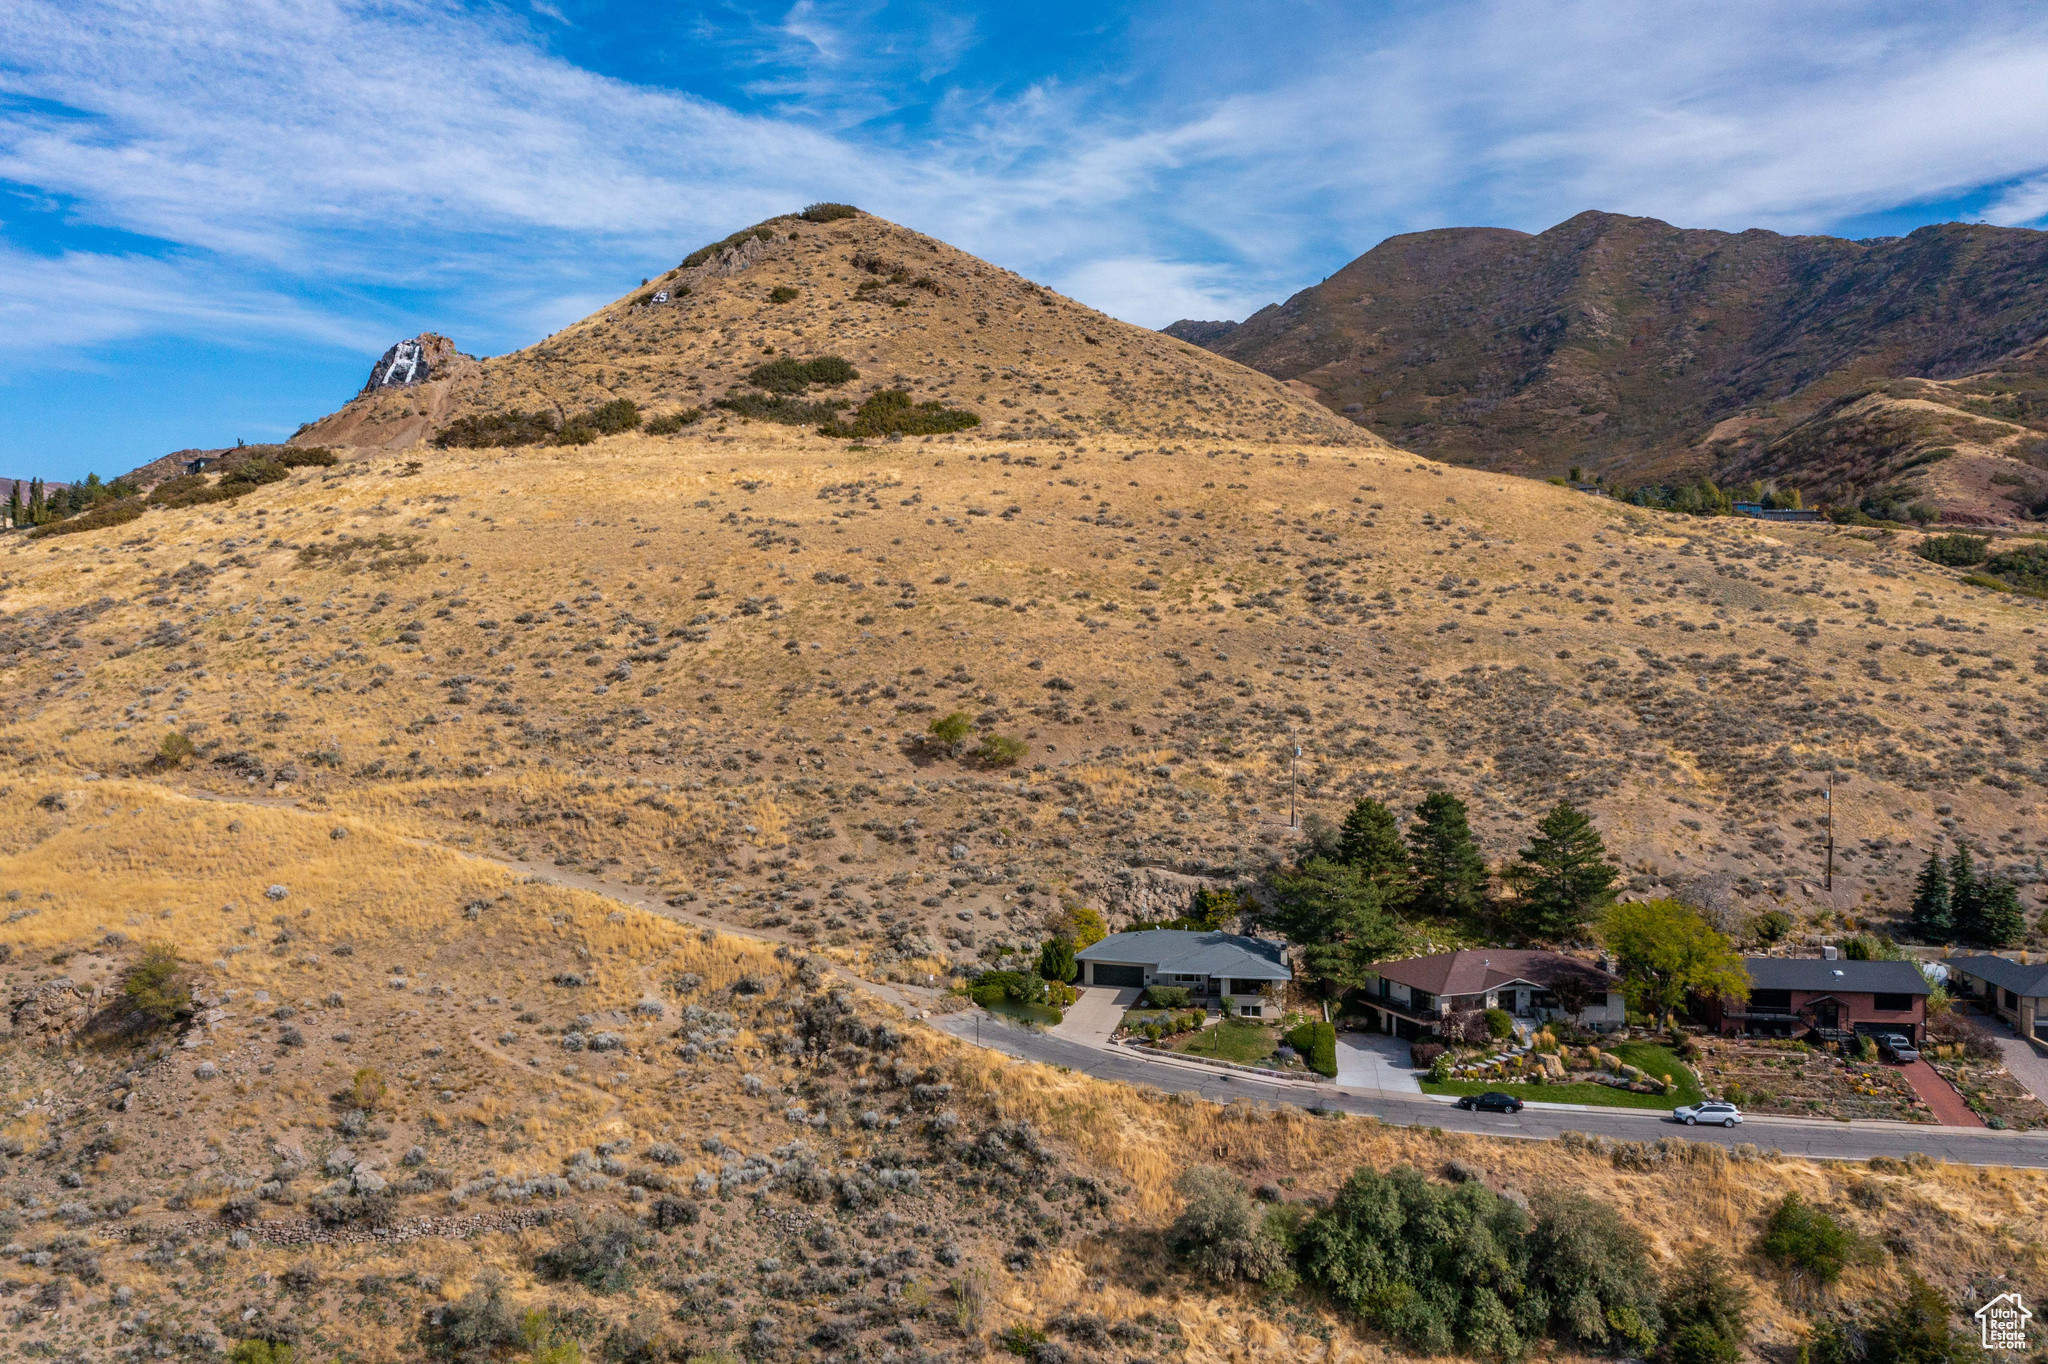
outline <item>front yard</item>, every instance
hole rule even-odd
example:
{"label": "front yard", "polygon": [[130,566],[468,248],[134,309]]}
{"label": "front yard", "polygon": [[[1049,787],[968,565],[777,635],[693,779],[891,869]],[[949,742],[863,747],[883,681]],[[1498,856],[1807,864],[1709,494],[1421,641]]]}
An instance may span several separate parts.
{"label": "front yard", "polygon": [[1529,1102],[1632,1108],[1668,1111],[1682,1105],[1698,1103],[1704,1096],[1693,1072],[1665,1045],[1649,1042],[1627,1042],[1605,1049],[1622,1062],[1654,1077],[1671,1076],[1674,1088],[1668,1093],[1649,1093],[1590,1081],[1540,1082],[1535,1079],[1456,1079],[1443,1081],[1421,1080],[1424,1093],[1459,1096],[1499,1091],[1514,1094]]}
{"label": "front yard", "polygon": [[1936,1071],[1954,1087],[1972,1110],[1994,1129],[2025,1131],[2048,1127],[2048,1106],[2030,1092],[2001,1064],[1977,1060],[1958,1055],[1951,1058],[1929,1055],[1927,1059]]}
{"label": "front yard", "polygon": [[1788,1116],[1934,1122],[1934,1116],[1902,1075],[1878,1063],[1862,1062],[1797,1040],[1701,1037],[1700,1075],[1710,1091],[1750,1112]]}
{"label": "front yard", "polygon": [[1252,1065],[1274,1064],[1273,1055],[1279,1044],[1280,1030],[1257,1021],[1232,1017],[1224,1018],[1214,1026],[1183,1034],[1168,1042],[1167,1048],[1176,1052]]}

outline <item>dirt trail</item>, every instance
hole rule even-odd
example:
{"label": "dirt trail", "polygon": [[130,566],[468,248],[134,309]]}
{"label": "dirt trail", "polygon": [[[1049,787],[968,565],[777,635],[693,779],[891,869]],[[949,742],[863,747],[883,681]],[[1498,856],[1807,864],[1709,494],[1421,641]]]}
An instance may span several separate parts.
{"label": "dirt trail", "polygon": [[[524,878],[582,890],[626,906],[737,937],[809,951],[808,946],[793,935],[776,931],[744,928],[716,918],[671,905],[657,893],[636,887],[611,885],[598,876],[523,859],[501,858],[409,835],[392,833],[364,820],[364,825],[411,844],[485,864]],[[935,988],[877,981],[854,974],[842,963],[834,963],[835,969],[862,990],[914,1017],[948,997]],[[344,818],[308,807],[300,799],[287,796],[246,796],[165,787],[161,789],[183,797],[217,803],[257,806],[313,816]]]}

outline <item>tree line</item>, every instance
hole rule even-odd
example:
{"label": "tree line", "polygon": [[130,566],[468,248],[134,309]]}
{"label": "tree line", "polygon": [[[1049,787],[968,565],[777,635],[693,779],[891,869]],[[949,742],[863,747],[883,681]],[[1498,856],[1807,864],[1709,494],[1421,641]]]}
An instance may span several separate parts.
{"label": "tree line", "polygon": [[1301,947],[1305,977],[1331,991],[1364,986],[1370,965],[1396,950],[1405,936],[1404,915],[1456,920],[1495,917],[1510,931],[1529,941],[1560,942],[1577,937],[1613,903],[1619,874],[1588,814],[1563,801],[1544,814],[1513,861],[1499,872],[1502,895],[1469,823],[1468,806],[1450,791],[1430,791],[1414,809],[1406,830],[1384,802],[1359,798],[1338,826],[1310,817],[1307,849],[1296,865],[1272,876],[1263,923]]}
{"label": "tree line", "polygon": [[1910,916],[1911,929],[1926,941],[1937,944],[1966,943],[1995,948],[2015,946],[2024,936],[2026,925],[2016,883],[2004,877],[1979,878],[1968,847],[1960,841],[1946,861],[1932,848],[1917,878]]}
{"label": "tree line", "polygon": [[25,487],[18,479],[10,484],[5,523],[11,528],[31,528],[66,519],[106,501],[134,495],[138,490],[121,477],[104,484],[97,474],[89,473],[83,483],[51,487],[40,479],[29,479]]}

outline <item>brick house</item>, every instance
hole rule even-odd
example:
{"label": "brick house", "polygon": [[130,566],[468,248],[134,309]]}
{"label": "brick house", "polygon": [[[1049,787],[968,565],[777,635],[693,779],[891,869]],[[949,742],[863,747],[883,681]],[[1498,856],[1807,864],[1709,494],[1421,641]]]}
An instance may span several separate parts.
{"label": "brick house", "polygon": [[1929,984],[1914,964],[1906,961],[1860,961],[1832,958],[1745,957],[1744,962],[1752,986],[1747,1002],[1718,998],[1704,1005],[1708,1024],[1724,1035],[1796,1037],[1814,1033],[1827,1040],[1846,1040],[1858,1034],[1903,1033],[1916,1043],[1923,1037]]}
{"label": "brick house", "polygon": [[1565,1016],[1554,988],[1563,977],[1573,977],[1585,987],[1588,1002],[1575,1021],[1602,1032],[1626,1023],[1626,1007],[1617,976],[1592,963],[1559,953],[1536,950],[1477,949],[1375,963],[1369,969],[1377,979],[1369,982],[1359,1000],[1374,1012],[1382,1029],[1409,1040],[1442,1032],[1447,1018],[1496,1007],[1534,1023]]}

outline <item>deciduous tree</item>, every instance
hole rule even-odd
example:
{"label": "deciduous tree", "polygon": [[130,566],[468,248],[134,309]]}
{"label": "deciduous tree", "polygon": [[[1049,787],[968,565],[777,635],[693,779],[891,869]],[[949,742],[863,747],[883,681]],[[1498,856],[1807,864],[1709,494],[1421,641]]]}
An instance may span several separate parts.
{"label": "deciduous tree", "polygon": [[1660,1016],[1680,1008],[1689,993],[1711,998],[1747,999],[1749,978],[1734,943],[1707,924],[1695,911],[1673,899],[1612,905],[1604,917],[1603,934],[1608,947],[1615,953],[1631,1003],[1642,1012]]}

